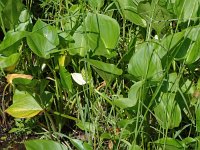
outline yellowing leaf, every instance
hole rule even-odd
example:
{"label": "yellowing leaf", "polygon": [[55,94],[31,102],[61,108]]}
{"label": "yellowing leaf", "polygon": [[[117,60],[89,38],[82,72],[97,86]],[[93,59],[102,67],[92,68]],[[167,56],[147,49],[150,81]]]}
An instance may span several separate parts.
{"label": "yellowing leaf", "polygon": [[13,104],[7,109],[4,111],[6,112],[12,116],[16,118],[28,118],[32,117],[36,115],[42,111],[44,110],[41,107],[34,98],[30,94],[25,91],[20,91],[16,90],[14,95],[13,98]]}
{"label": "yellowing leaf", "polygon": [[6,77],[8,83],[11,84],[12,84],[12,80],[16,78],[21,78],[28,79],[32,80],[33,77],[31,75],[19,74],[8,74]]}

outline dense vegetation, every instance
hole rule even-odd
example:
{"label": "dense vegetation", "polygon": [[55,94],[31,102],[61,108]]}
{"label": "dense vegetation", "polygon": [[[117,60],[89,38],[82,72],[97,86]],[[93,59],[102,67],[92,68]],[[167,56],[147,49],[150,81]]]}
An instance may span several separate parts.
{"label": "dense vegetation", "polygon": [[200,149],[200,100],[199,60],[200,56],[200,28],[199,24],[200,10],[200,0],[22,0],[0,0],[0,92],[0,144],[8,143],[2,147],[12,147],[8,141],[23,143],[27,150],[93,150],[118,150],[162,149],[175,150]]}

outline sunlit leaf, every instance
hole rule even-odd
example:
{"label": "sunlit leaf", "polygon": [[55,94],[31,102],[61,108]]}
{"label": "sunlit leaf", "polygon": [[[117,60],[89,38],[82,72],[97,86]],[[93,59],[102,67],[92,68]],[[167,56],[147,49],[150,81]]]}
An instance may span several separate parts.
{"label": "sunlit leaf", "polygon": [[88,41],[86,37],[86,29],[84,27],[80,26],[76,31],[73,36],[73,38],[75,42],[75,43],[70,44],[70,47],[72,47],[68,50],[71,55],[79,54],[79,55],[83,57],[84,56],[86,55],[89,50],[90,50]]}
{"label": "sunlit leaf", "polygon": [[200,3],[199,3],[200,1],[198,0],[176,0],[175,3],[174,8],[175,12],[178,17],[179,20],[182,21],[186,21],[190,19],[197,19],[197,18],[199,15],[199,7]]}
{"label": "sunlit leaf", "polygon": [[36,32],[35,33],[31,33],[28,37],[27,35],[27,41],[28,45],[33,52],[39,56],[47,59],[50,58],[50,55],[52,51],[57,47],[50,42],[49,41],[47,38],[40,34]]}
{"label": "sunlit leaf", "polygon": [[29,140],[24,142],[26,149],[27,150],[68,150],[68,148],[64,145],[60,143],[50,140],[37,139],[35,140]]}
{"label": "sunlit leaf", "polygon": [[140,79],[145,79],[145,78],[154,80],[155,81],[159,81],[162,76],[162,72],[163,72],[162,68],[161,61],[156,52],[155,50],[154,52],[154,45],[151,43],[144,43],[136,47],[136,51],[133,55],[128,65],[128,72],[136,77]]}
{"label": "sunlit leaf", "polygon": [[38,20],[34,26],[31,34],[27,36],[27,41],[28,45],[33,52],[39,56],[47,59],[50,58],[50,54],[54,52],[56,47],[59,43],[59,39],[55,28],[45,23],[40,20]]}
{"label": "sunlit leaf", "polygon": [[73,36],[73,38],[75,42],[74,44],[69,44],[71,45],[70,50],[68,50],[70,54],[78,54],[81,56],[85,56],[88,52],[92,52],[93,55],[99,55],[104,56],[108,58],[110,58],[116,55],[116,51],[114,50],[117,45],[120,33],[120,29],[119,25],[116,20],[110,17],[105,15],[99,14],[88,13],[85,19],[85,24],[80,26],[76,31]]}
{"label": "sunlit leaf", "polygon": [[24,91],[20,91],[16,90],[14,95],[13,98],[13,104],[8,108],[5,111],[12,116],[16,118],[28,118],[32,117],[36,115],[42,111],[44,111],[43,110],[36,100],[35,100],[33,96],[32,96],[28,93]]}
{"label": "sunlit leaf", "polygon": [[36,32],[48,39],[49,42],[56,46],[59,44],[59,40],[58,35],[56,29],[57,28],[55,28],[49,24],[47,24],[44,22],[40,20],[38,20],[34,26],[32,32]]}
{"label": "sunlit leaf", "polygon": [[88,32],[87,36],[90,47],[91,48],[94,50],[94,55],[100,55],[108,57],[112,57],[113,56],[112,51],[117,45],[120,33],[120,29],[119,25],[116,20],[108,16],[100,14],[96,14],[88,13],[88,14],[85,20],[86,22],[86,31]]}

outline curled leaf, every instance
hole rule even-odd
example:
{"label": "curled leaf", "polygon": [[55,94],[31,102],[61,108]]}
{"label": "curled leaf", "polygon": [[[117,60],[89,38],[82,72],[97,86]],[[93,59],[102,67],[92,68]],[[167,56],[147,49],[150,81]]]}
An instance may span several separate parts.
{"label": "curled leaf", "polygon": [[31,75],[19,74],[8,74],[6,77],[8,83],[11,84],[12,84],[13,79],[18,78],[20,78],[32,80],[33,77]]}

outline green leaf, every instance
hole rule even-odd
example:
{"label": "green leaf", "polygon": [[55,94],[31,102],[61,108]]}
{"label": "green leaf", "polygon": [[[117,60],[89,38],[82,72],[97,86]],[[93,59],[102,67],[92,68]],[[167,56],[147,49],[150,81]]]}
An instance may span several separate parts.
{"label": "green leaf", "polygon": [[200,132],[200,107],[199,103],[196,107],[196,128],[197,132]]}
{"label": "green leaf", "polygon": [[181,43],[182,39],[183,40],[185,32],[183,30],[182,32],[174,33],[176,34],[171,34],[168,36],[162,39],[161,44],[156,50],[159,57],[162,58],[164,57],[162,56],[168,55],[169,52]]}
{"label": "green leaf", "polygon": [[56,46],[52,44],[52,43],[48,41],[49,40],[40,34],[36,32],[35,33],[31,33],[28,37],[27,35],[27,41],[28,45],[32,51],[40,57],[42,57],[46,59],[50,58],[50,55],[56,47]]}
{"label": "green leaf", "polygon": [[119,10],[124,18],[128,20],[137,25],[144,27],[146,27],[146,23],[144,19],[141,18],[137,12],[137,2],[134,0],[116,0],[118,1],[114,1],[118,7]]}
{"label": "green leaf", "polygon": [[78,122],[76,125],[82,130],[92,132],[90,133],[95,133],[95,124],[88,122],[83,122],[85,123],[81,122]]}
{"label": "green leaf", "polygon": [[34,26],[32,32],[28,37],[27,35],[27,41],[28,45],[32,51],[40,57],[42,57],[46,59],[50,58],[50,54],[54,52],[56,47],[59,43],[59,39],[55,28],[45,23],[40,20],[38,20]]}
{"label": "green leaf", "polygon": [[72,93],[73,89],[72,85],[73,87],[71,75],[65,68],[66,67],[60,66],[60,68],[59,72],[60,72],[61,83],[63,87],[64,88],[65,88],[70,92]]}
{"label": "green leaf", "polygon": [[137,145],[134,143],[133,143],[129,149],[130,150],[142,150],[142,148]]}
{"label": "green leaf", "polygon": [[90,59],[82,59],[87,62],[92,66],[103,71],[113,74],[117,75],[121,75],[122,74],[122,70],[117,68],[114,64],[105,63],[101,61]]}
{"label": "green leaf", "polygon": [[9,29],[13,29],[16,24],[18,23],[19,17],[21,13],[21,12],[24,8],[24,6],[21,1],[22,0],[8,0],[3,9],[2,14],[3,18],[3,22],[6,28]]}
{"label": "green leaf", "polygon": [[95,9],[99,10],[104,4],[104,0],[88,0],[89,5],[95,10]]}
{"label": "green leaf", "polygon": [[108,58],[110,58],[116,55],[116,53],[114,50],[118,42],[119,37],[120,33],[120,29],[119,25],[116,20],[108,16],[100,14],[96,14],[88,13],[87,17],[85,19],[85,24],[80,26],[77,30],[73,36],[75,43],[71,45],[71,50],[69,50],[70,54],[77,54],[77,52],[80,56],[84,56],[90,51],[91,51],[93,55],[104,56]]}
{"label": "green leaf", "polygon": [[200,44],[200,33],[196,40],[192,45],[191,44],[187,54],[186,59],[186,64],[191,64],[197,61],[198,59],[199,61],[200,56],[200,52],[199,48]]}
{"label": "green leaf", "polygon": [[[98,48],[98,46],[97,44],[103,44],[103,45],[107,50],[115,48],[118,42],[119,37],[120,33],[120,28],[118,22],[114,19],[108,16],[100,14],[96,14],[88,13],[88,14],[85,20],[86,22],[86,29],[89,34],[87,34],[90,43],[91,42],[95,45],[91,45],[92,48]],[[97,43],[99,42],[95,40],[101,40],[102,43]],[[100,48],[102,46],[100,45],[99,45]]]}
{"label": "green leaf", "polygon": [[144,43],[140,45],[139,44],[136,48],[136,52],[133,55],[128,65],[128,72],[134,76],[140,79],[151,79],[154,81],[158,81],[161,79],[163,72],[161,63],[160,59],[154,49],[154,44],[150,43]]}
{"label": "green leaf", "polygon": [[101,70],[94,67],[93,66],[94,69],[99,75],[106,83],[106,84],[110,85],[108,84],[111,83],[116,76],[116,75],[109,73],[106,72]]}
{"label": "green leaf", "polygon": [[112,135],[111,134],[106,132],[105,134],[105,132],[100,135],[100,139],[103,140],[108,139],[108,140],[112,138]]}
{"label": "green leaf", "polygon": [[16,65],[20,57],[20,54],[19,53],[15,53],[13,54],[8,57],[6,57],[0,56],[0,68],[5,69],[3,68],[11,67]]}
{"label": "green leaf", "polygon": [[160,145],[160,146],[165,148],[165,150],[184,150],[184,148],[181,143],[181,142],[175,139],[171,138],[170,138],[166,137],[168,138],[163,138],[159,139],[153,143]]}
{"label": "green leaf", "polygon": [[47,38],[48,41],[52,44],[56,46],[59,44],[59,40],[58,35],[56,30],[57,29],[52,26],[43,22],[40,20],[38,20],[34,26],[32,32],[35,32],[41,35],[46,38]]}
{"label": "green leaf", "polygon": [[135,106],[137,103],[138,99],[138,95],[139,91],[143,84],[143,81],[138,81],[140,82],[137,82],[133,85],[131,87],[128,93],[128,98],[120,98],[113,101],[113,105],[114,104],[119,107],[123,109]]}
{"label": "green leaf", "polygon": [[167,9],[163,7],[162,7],[158,4],[155,5],[152,1],[151,5],[150,3],[145,1],[141,1],[138,5],[138,7],[137,9],[140,16],[146,20],[147,24],[151,24],[152,28],[156,30],[156,31],[159,36],[161,32],[164,28],[169,27],[169,23],[170,23],[168,20],[173,18],[173,15],[169,13]]}
{"label": "green leaf", "polygon": [[181,113],[181,112],[180,108],[178,104],[174,99],[176,94],[172,93],[161,93],[159,100],[160,101],[158,105],[154,108],[156,118],[161,127],[163,127],[165,129],[171,129],[179,126],[180,123],[182,118]]}
{"label": "green leaf", "polygon": [[198,0],[191,0],[193,1],[187,0],[176,0],[174,6],[174,10],[180,21],[186,21],[190,19],[193,19],[194,20],[198,18],[199,16],[199,7],[200,1]]}
{"label": "green leaf", "polygon": [[80,26],[76,31],[73,36],[73,38],[75,42],[76,43],[70,44],[70,49],[68,49],[69,53],[72,55],[78,54],[83,57],[84,56],[86,55],[90,48],[89,49],[89,44],[87,39],[86,36],[86,29],[82,26]]}
{"label": "green leaf", "polygon": [[197,140],[191,137],[187,137],[181,141],[184,145],[188,145],[187,146],[191,144],[195,144],[197,141]]}
{"label": "green leaf", "polygon": [[16,118],[28,118],[32,117],[36,115],[42,111],[44,111],[43,110],[39,104],[37,102],[30,94],[25,91],[20,91],[16,90],[14,95],[13,98],[13,103],[10,107],[5,110],[7,113]]}
{"label": "green leaf", "polygon": [[8,32],[5,36],[4,40],[1,42],[0,47],[0,52],[1,52],[5,49],[16,43],[18,41],[22,39],[28,35],[29,35],[29,32],[25,31],[20,31],[16,32]]}
{"label": "green leaf", "polygon": [[141,87],[142,89],[143,83],[143,81],[138,81],[140,82],[137,82],[131,86],[131,87],[128,93],[128,98],[131,99],[132,99],[132,102],[133,100],[136,105],[138,98],[138,92],[139,94]]}
{"label": "green leaf", "polygon": [[83,144],[83,142],[81,140],[75,139],[70,138],[71,143],[78,149],[76,150],[85,150]]}
{"label": "green leaf", "polygon": [[114,99],[113,104],[121,108],[122,109],[123,109],[135,106],[135,105],[137,101],[129,98],[119,98],[115,100]]}
{"label": "green leaf", "polygon": [[168,81],[167,79],[168,85],[168,91],[173,92],[177,92],[179,87],[179,80],[180,80],[177,75],[177,73],[170,73],[169,76]]}
{"label": "green leaf", "polygon": [[26,150],[68,150],[68,148],[60,143],[53,141],[49,140],[38,139],[34,140],[25,141],[24,145],[25,143]]}

